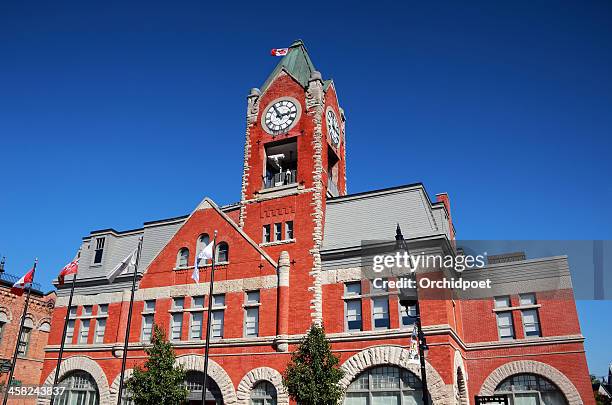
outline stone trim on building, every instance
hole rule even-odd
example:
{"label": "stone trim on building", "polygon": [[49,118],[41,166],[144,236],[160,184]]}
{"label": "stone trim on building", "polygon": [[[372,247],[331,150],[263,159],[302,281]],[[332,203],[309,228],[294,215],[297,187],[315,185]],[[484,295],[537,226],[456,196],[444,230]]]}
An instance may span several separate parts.
{"label": "stone trim on building", "polygon": [[[79,370],[84,371],[91,375],[97,386],[100,398],[100,404],[111,404],[111,394],[106,375],[100,366],[95,361],[88,357],[82,356],[73,356],[63,360],[60,368],[59,381],[71,372]],[[44,385],[52,386],[55,374],[56,368],[53,368],[45,380]],[[47,405],[51,402],[49,397],[38,396],[37,401],[37,405]]]}
{"label": "stone trim on building", "polygon": [[487,377],[482,386],[480,391],[480,395],[493,395],[496,388],[503,380],[513,375],[525,373],[534,374],[544,377],[553,382],[563,393],[569,405],[582,405],[583,402],[577,389],[565,375],[555,368],[547,364],[541,362],[530,360],[522,360],[507,363],[497,368]]}
{"label": "stone trim on building", "polygon": [[[406,369],[412,372],[420,379],[420,366],[416,364],[408,362],[409,355],[409,351],[399,346],[376,346],[364,350],[354,355],[345,361],[341,367],[345,373],[344,377],[339,383],[342,389],[346,390],[352,381],[362,372],[374,366],[393,365]],[[437,371],[426,361],[426,367],[428,387],[433,405],[453,405],[453,400],[450,394],[449,389]]]}
{"label": "stone trim on building", "polygon": [[[117,403],[120,377],[121,376],[120,371],[115,378],[110,386],[111,404],[115,404]],[[132,376],[133,372],[133,369],[126,369],[124,375],[124,383],[123,390],[127,389],[126,388],[125,381]]]}
{"label": "stone trim on building", "polygon": [[281,373],[274,369],[267,367],[259,367],[248,372],[242,379],[238,385],[237,392],[237,405],[249,405],[250,401],[250,395],[252,390],[257,383],[261,381],[268,381],[276,388],[277,396],[277,405],[289,405],[289,396],[282,382],[282,377]]}
{"label": "stone trim on building", "polygon": [[313,280],[312,286],[308,288],[312,292],[311,307],[311,314],[312,322],[319,325],[323,323],[323,297],[321,279],[322,266],[320,253],[323,241],[324,202],[323,183],[323,131],[322,126],[323,114],[323,110],[325,102],[322,79],[320,72],[313,72],[308,84],[306,95],[306,112],[313,117],[314,128],[312,141],[314,165],[313,170],[313,191],[311,206],[313,207],[312,220],[314,224],[313,231],[313,246],[310,252],[313,258],[313,265],[309,274]]}
{"label": "stone trim on building", "polygon": [[[152,299],[159,299],[168,298],[176,296],[195,296],[208,294],[210,287],[210,282],[203,282],[198,284],[180,284],[168,286],[139,289],[135,292],[135,301],[142,301]],[[260,276],[240,279],[215,281],[214,288],[214,293],[225,293],[246,291],[256,289],[269,289],[277,287],[277,275],[270,275],[268,276]],[[103,293],[95,295],[75,295],[72,302],[73,306],[118,303],[130,300],[130,290],[125,290],[121,292],[107,293]],[[68,296],[58,298],[57,307],[67,307]]]}
{"label": "stone trim on building", "polygon": [[[209,358],[208,369],[208,377],[212,379],[218,386],[222,395],[224,405],[237,405],[237,400],[236,393],[232,382],[226,371],[217,363],[213,360]],[[188,355],[180,356],[176,358],[176,365],[182,365],[186,371],[187,370],[199,371],[203,372],[204,368],[204,356],[200,355],[190,354]]]}
{"label": "stone trim on building", "polygon": [[453,366],[454,383],[453,387],[455,396],[455,398],[458,398],[457,405],[470,405],[470,400],[468,384],[468,375],[464,364],[463,359],[459,350],[455,350],[454,357]]}

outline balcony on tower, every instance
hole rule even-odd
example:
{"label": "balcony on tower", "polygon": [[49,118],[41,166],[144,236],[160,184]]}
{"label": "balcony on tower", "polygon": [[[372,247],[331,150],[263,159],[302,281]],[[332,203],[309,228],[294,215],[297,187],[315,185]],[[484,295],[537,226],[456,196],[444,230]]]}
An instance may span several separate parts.
{"label": "balcony on tower", "polygon": [[297,183],[297,143],[295,139],[281,141],[268,144],[265,148],[265,173],[263,176],[263,188],[268,189],[291,185]]}

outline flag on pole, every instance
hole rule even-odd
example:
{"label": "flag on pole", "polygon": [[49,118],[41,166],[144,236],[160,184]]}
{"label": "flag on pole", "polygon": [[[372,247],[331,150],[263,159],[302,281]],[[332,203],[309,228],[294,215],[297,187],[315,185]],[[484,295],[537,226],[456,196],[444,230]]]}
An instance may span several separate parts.
{"label": "flag on pole", "polygon": [[27,284],[32,284],[35,270],[33,267],[32,269],[19,279],[12,287],[10,291],[14,294],[20,296],[22,296],[24,291]]}
{"label": "flag on pole", "polygon": [[116,277],[120,275],[126,274],[135,268],[137,255],[137,248],[136,248],[114,268],[106,275],[106,277],[109,283],[113,283]]}
{"label": "flag on pole", "polygon": [[194,270],[192,274],[192,279],[198,283],[199,283],[199,261],[202,260],[213,259],[213,250],[214,240],[207,245],[207,246],[202,249],[196,257],[195,263]]}
{"label": "flag on pole", "polygon": [[289,48],[276,48],[271,50],[271,55],[274,56],[283,56],[287,55]]}
{"label": "flag on pole", "polygon": [[60,272],[58,276],[58,279],[59,285],[63,285],[65,280],[65,276],[75,274],[77,274],[78,270],[78,266],[79,260],[78,258],[71,262],[66,265]]}

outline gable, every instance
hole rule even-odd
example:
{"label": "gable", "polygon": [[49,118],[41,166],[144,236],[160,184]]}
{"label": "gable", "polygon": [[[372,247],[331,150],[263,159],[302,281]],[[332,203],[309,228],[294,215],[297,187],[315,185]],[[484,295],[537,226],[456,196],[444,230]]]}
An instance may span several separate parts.
{"label": "gable", "polygon": [[[205,199],[186,220],[151,263],[141,281],[140,288],[146,288],[195,283],[191,277],[194,267],[198,237],[206,232],[211,238],[217,230],[217,244],[224,242],[229,245],[229,263],[216,265],[215,280],[229,280],[276,274],[277,263],[242,231],[238,226],[228,215],[224,213],[210,199]],[[181,248],[187,248],[189,252],[188,267],[177,269],[177,254]],[[205,266],[200,271],[200,279],[203,283],[209,276],[209,267]]]}

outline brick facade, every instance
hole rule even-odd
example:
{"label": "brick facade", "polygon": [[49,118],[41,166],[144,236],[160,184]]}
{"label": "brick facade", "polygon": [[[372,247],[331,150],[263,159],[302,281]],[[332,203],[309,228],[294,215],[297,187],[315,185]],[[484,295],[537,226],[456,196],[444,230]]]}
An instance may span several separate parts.
{"label": "brick facade", "polygon": [[[357,198],[346,195],[345,124],[333,82],[322,80],[320,73],[313,71],[302,81],[290,66],[277,71],[262,90],[253,89],[247,99],[247,125],[240,204],[220,208],[206,198],[155,255],[139,280],[130,332],[128,371],[144,361],[142,329],[146,300],[155,300],[154,321],[170,334],[173,316],[182,318],[181,338],[174,342],[179,362],[189,370],[203,370],[203,340],[189,338],[196,297],[207,295],[211,268],[206,264],[200,271],[200,285],[191,280],[199,235],[218,233],[217,243],[224,242],[229,245],[229,261],[217,265],[215,275],[215,294],[225,294],[223,338],[212,340],[209,375],[219,388],[224,405],[248,404],[251,390],[258,381],[268,381],[277,389],[277,404],[291,404],[281,382],[281,376],[297,343],[313,322],[323,324],[346,375],[340,384],[345,388],[360,373],[378,365],[398,366],[419,375],[418,367],[407,361],[407,346],[412,329],[401,326],[397,292],[389,291],[389,328],[376,331],[372,325],[372,304],[368,282],[362,281],[361,308],[363,331],[347,332],[345,322],[344,282],[361,280],[350,266],[331,271],[326,269],[324,241],[327,205],[330,200]],[[434,404],[472,403],[474,395],[491,393],[504,378],[520,373],[536,374],[548,379],[562,391],[568,404],[593,404],[581,333],[571,288],[551,293],[536,293],[542,337],[525,339],[519,309],[513,310],[515,340],[499,340],[492,299],[468,301],[434,300],[421,302],[424,329],[430,348],[427,365],[430,392]],[[120,354],[126,330],[129,290],[76,295],[73,303],[77,308],[74,336],[66,348],[66,360],[60,369],[63,377],[76,370],[86,371],[95,379],[102,404],[115,403],[121,362]],[[296,182],[266,189],[261,181],[269,164],[266,147],[294,143],[297,156]],[[262,116],[275,101],[288,97],[298,102],[301,114],[298,122],[285,133],[272,135],[262,127]],[[40,382],[52,382],[66,309],[66,297],[62,295],[53,314],[53,325]],[[92,305],[95,310],[97,304],[108,304],[108,313],[103,343],[94,343],[95,317],[92,322],[86,343],[77,343],[83,305]],[[280,223],[284,234],[289,221],[293,223],[293,237],[267,242],[262,239],[262,228]],[[340,123],[342,137],[337,145],[330,138],[324,113],[332,109]],[[258,307],[258,336],[245,336],[246,310]],[[447,243],[454,240],[449,198],[444,194],[438,199],[449,223],[439,226],[450,230],[445,237]],[[187,268],[177,268],[177,251],[188,248],[190,253]],[[259,301],[253,306],[246,301],[248,291],[259,291]],[[184,309],[172,309],[173,298],[184,297]],[[290,52],[303,51],[303,46],[298,42]],[[332,193],[330,181],[334,182],[337,194]],[[48,398],[40,398],[39,403],[48,403]],[[512,295],[513,307],[519,297]],[[435,206],[427,197],[426,206]]]}
{"label": "brick facade", "polygon": [[[49,334],[52,313],[56,298],[55,292],[45,294],[33,288],[24,325],[29,332],[28,344],[24,354],[18,355],[13,378],[13,385],[38,385],[41,377],[41,371],[45,355],[45,349]],[[0,346],[0,358],[4,361],[11,361],[14,351],[26,299],[26,294],[18,296],[10,292],[12,281],[8,281],[8,275],[3,274],[0,283],[0,315],[1,319]],[[32,404],[36,402],[34,398],[20,400],[14,399],[8,402],[15,405],[22,404]],[[3,373],[0,377],[0,384],[7,385],[8,373]]]}

